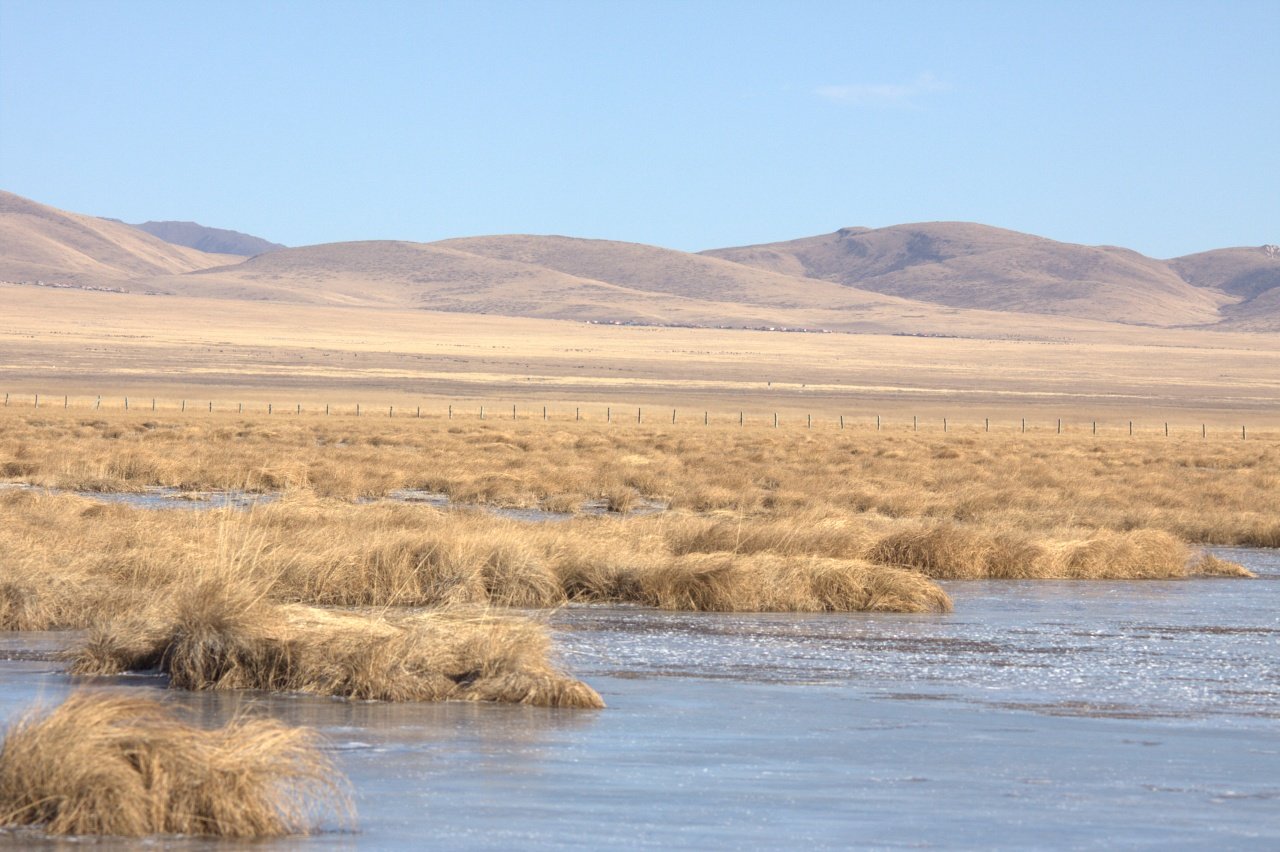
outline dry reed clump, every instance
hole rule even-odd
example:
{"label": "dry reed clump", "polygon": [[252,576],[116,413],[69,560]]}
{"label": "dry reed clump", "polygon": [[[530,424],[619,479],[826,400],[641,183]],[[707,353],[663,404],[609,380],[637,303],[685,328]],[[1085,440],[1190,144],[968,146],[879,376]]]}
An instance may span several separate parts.
{"label": "dry reed clump", "polygon": [[906,613],[951,612],[952,601],[940,587],[916,572],[858,561],[813,557],[790,557],[763,553],[757,554],[710,553],[685,555],[633,579],[636,593],[642,603],[666,609],[729,612],[758,611],[803,612],[828,611],[870,611]]}
{"label": "dry reed clump", "polygon": [[1008,532],[966,528],[952,523],[944,523],[933,526],[895,531],[884,536],[869,549],[868,558],[873,562],[914,568],[935,579],[1023,579],[1041,576],[1044,552],[1041,546],[1020,535]]}
{"label": "dry reed clump", "polygon": [[1249,577],[1249,571],[1207,556],[1191,566],[1189,547],[1175,535],[1159,530],[1135,530],[1126,532],[1094,531],[1085,538],[1066,538],[1061,534],[1034,541],[1024,534],[1006,531],[968,528],[949,523],[932,526],[891,532],[879,541],[868,554],[873,562],[910,567],[937,579],[1055,579],[1078,580],[1175,579],[1192,575]]}
{"label": "dry reed clump", "polygon": [[203,729],[181,722],[164,704],[148,698],[119,694],[78,692],[52,711],[30,713],[9,727],[0,750],[0,825],[35,827],[51,835],[104,835],[134,837],[163,834],[256,838],[309,833],[321,818],[349,821],[352,810],[341,775],[320,748],[314,733],[267,719],[235,718],[219,729]]}
{"label": "dry reed clump", "polygon": [[1189,572],[1192,576],[1203,577],[1221,577],[1256,578],[1256,574],[1236,562],[1223,559],[1209,553],[1203,553],[1190,564]]}
{"label": "dry reed clump", "polygon": [[72,656],[73,674],[107,674],[155,669],[169,676],[171,686],[187,689],[261,689],[394,701],[480,700],[554,707],[603,707],[602,699],[589,686],[560,672],[550,663],[550,642],[544,630],[531,620],[470,611],[446,611],[398,617],[333,612],[298,605],[284,606],[267,602],[260,587],[223,580],[207,580],[180,591],[149,613],[128,615],[95,626]]}

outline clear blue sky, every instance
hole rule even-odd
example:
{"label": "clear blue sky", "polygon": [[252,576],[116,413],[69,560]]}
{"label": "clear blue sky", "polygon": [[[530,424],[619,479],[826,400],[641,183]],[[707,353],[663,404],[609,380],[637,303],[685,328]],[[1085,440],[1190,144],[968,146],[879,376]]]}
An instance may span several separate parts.
{"label": "clear blue sky", "polygon": [[57,207],[129,220],[190,219],[293,244],[376,238],[422,240],[490,233],[561,233],[698,249],[806,236],[848,226],[935,220],[973,220],[1074,242],[1120,244],[1157,256],[1280,241],[1280,2],[1115,3],[705,2],[66,2],[62,0],[0,0],[0,187]]}

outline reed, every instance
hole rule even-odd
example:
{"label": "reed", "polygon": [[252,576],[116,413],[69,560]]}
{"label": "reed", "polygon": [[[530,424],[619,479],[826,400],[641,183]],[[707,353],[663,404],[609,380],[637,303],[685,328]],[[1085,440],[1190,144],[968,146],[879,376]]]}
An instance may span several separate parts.
{"label": "reed", "polygon": [[82,643],[71,652],[71,672],[87,676],[153,670],[167,674],[171,687],[194,690],[256,689],[392,701],[495,701],[553,707],[599,708],[604,702],[591,687],[564,674],[551,663],[550,639],[542,627],[530,619],[471,610],[448,610],[406,615],[336,612],[298,605],[280,605],[266,600],[266,583],[222,576],[172,591],[169,597],[145,611],[131,613],[93,625]]}
{"label": "reed", "polygon": [[104,835],[136,838],[151,835],[190,835],[250,839],[308,833],[336,818],[340,825],[353,822],[353,811],[343,778],[322,749],[318,737],[309,730],[289,727],[271,719],[237,716],[219,728],[205,729],[182,722],[164,703],[136,695],[80,691],[52,710],[31,712],[7,728],[0,751],[0,826],[37,828],[50,835]]}

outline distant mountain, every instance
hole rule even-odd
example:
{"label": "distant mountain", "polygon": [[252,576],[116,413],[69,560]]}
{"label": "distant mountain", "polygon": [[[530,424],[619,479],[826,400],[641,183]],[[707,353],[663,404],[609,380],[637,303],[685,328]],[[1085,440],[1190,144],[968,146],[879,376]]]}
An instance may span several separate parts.
{"label": "distant mountain", "polygon": [[197,249],[204,252],[246,256],[252,256],[280,249],[285,246],[258,237],[231,230],[209,227],[186,221],[150,221],[132,226],[170,243]]}
{"label": "distant mountain", "polygon": [[712,250],[702,254],[794,276],[807,276],[882,293],[954,307],[1023,312],[1156,325],[1196,325],[1218,321],[1220,307],[1235,300],[1226,293],[1189,284],[1170,265],[1123,248],[1075,245],[973,223],[938,222],[894,226],[880,229],[846,228],[830,234],[769,244]]}
{"label": "distant mountain", "polygon": [[24,282],[40,280],[49,283],[108,285],[156,275],[182,273],[226,263],[229,258],[174,245],[121,223],[55,209],[0,190],[0,280]]}
{"label": "distant mountain", "polygon": [[[623,323],[1002,336],[1046,335],[1099,328],[1099,322],[1280,332],[1280,247],[1227,248],[1169,260],[1153,259],[1123,248],[1074,245],[972,223],[925,223],[876,229],[850,228],[815,237],[693,254],[649,245],[558,236],[510,235],[462,238],[430,243],[367,241],[289,248],[189,223],[146,223],[168,237],[224,249],[273,248],[250,257],[204,251],[168,242],[125,223],[61,211],[0,191],[0,282],[34,283],[235,300],[267,300],[285,303],[389,307]],[[220,233],[235,236],[234,244],[211,240]]]}

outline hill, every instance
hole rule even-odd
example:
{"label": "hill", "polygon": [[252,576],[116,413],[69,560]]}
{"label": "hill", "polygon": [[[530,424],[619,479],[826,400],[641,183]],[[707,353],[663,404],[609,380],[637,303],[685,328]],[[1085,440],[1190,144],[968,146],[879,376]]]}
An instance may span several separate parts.
{"label": "hill", "polygon": [[631,324],[769,327],[818,327],[851,328],[905,316],[942,322],[935,307],[809,279],[794,279],[723,261],[650,246],[557,237],[512,236],[453,240],[429,244],[389,241],[339,243],[279,250],[240,262],[181,275],[156,276],[136,282],[148,291],[188,296],[372,307],[387,307]]}
{"label": "hill", "polygon": [[794,276],[807,276],[868,290],[952,307],[1024,312],[1164,326],[1206,324],[1219,320],[1219,307],[1234,300],[1217,289],[1192,286],[1166,263],[1123,248],[1080,246],[973,223],[939,222],[893,226],[879,229],[847,228],[829,234],[776,243],[706,251],[705,255]]}
{"label": "hill", "polygon": [[237,231],[210,227],[187,221],[149,221],[131,226],[170,243],[197,249],[203,252],[241,256],[252,256],[283,248],[283,245]]}
{"label": "hill", "polygon": [[187,272],[226,263],[228,258],[171,244],[118,222],[58,210],[0,190],[0,280],[19,282],[41,281],[74,286],[111,286],[142,277]]}
{"label": "hill", "polygon": [[[643,244],[556,236],[512,235],[460,238],[431,243],[364,241],[278,249],[247,258],[176,245],[123,223],[58,210],[8,193],[0,193],[0,281],[234,300],[441,311],[628,324],[876,331],[935,336],[1038,337],[1095,332],[1102,323],[1280,332],[1280,249],[1273,247],[1223,249],[1162,261],[1123,248],[1074,245],[972,223],[930,223],[875,229],[849,228],[816,237],[692,254]],[[185,223],[147,223],[177,240],[240,234]],[[206,243],[243,251],[249,243]]]}

